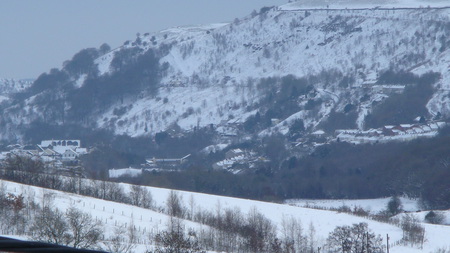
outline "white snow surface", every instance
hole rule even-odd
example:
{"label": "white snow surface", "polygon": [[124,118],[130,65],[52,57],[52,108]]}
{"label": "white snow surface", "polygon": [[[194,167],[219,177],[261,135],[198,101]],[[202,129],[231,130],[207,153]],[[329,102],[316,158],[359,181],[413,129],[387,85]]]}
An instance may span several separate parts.
{"label": "white snow surface", "polygon": [[33,82],[33,80],[32,79],[28,79],[20,80],[16,79],[0,78],[0,94],[10,94],[22,91],[29,87],[30,87]]}
{"label": "white snow surface", "polygon": [[[290,125],[299,119],[303,120],[306,131],[310,133],[319,130],[320,123],[325,121],[332,111],[342,112],[347,104],[356,105],[358,129],[364,129],[364,118],[371,112],[374,101],[380,101],[389,96],[368,85],[381,73],[392,66],[419,74],[437,70],[443,77],[436,85],[436,91],[426,106],[431,116],[440,114],[445,118],[450,116],[450,48],[442,47],[441,42],[449,37],[450,9],[441,7],[450,5],[448,1],[405,0],[387,1],[382,0],[364,1],[349,0],[333,1],[316,1],[309,0],[294,2],[271,9],[264,13],[252,14],[229,23],[172,28],[155,33],[140,36],[141,45],[130,42],[95,59],[100,75],[110,74],[110,65],[115,53],[122,48],[139,47],[143,50],[166,48],[160,62],[169,66],[161,78],[161,86],[156,94],[139,94],[117,102],[108,109],[97,113],[95,126],[131,136],[153,135],[177,124],[183,130],[191,130],[196,127],[204,127],[212,124],[219,127],[231,123],[242,123],[250,116],[261,110],[261,102],[274,87],[258,87],[259,81],[263,78],[291,75],[301,77],[339,71],[342,75],[353,74],[357,82],[351,87],[340,87],[337,82],[322,82],[315,85],[313,94],[298,98],[298,106],[302,107],[312,98],[323,102],[312,110],[296,111],[279,119],[279,124],[262,131],[259,136],[275,133],[288,134]],[[6,139],[16,138],[15,126],[26,125],[45,116],[46,107],[39,105],[39,95],[25,101],[24,105],[13,105],[3,111],[8,117],[0,137]],[[76,88],[84,85],[85,76],[81,76],[73,82]],[[326,10],[301,10],[309,5],[321,6]],[[118,115],[114,114],[115,109],[125,108],[125,113]],[[274,93],[279,92],[281,84],[275,84]],[[359,100],[366,94],[369,98],[365,103]],[[356,9],[359,5],[368,7]]]}
{"label": "white snow surface", "polygon": [[[239,208],[245,214],[255,208],[261,213],[276,224],[280,233],[282,219],[292,217],[300,220],[305,227],[312,223],[316,229],[318,242],[323,242],[330,232],[337,226],[348,225],[361,222],[367,222],[371,230],[384,236],[388,233],[393,244],[402,238],[402,230],[395,226],[337,212],[312,209],[288,205],[265,202],[182,191],[176,191],[181,195],[184,203],[193,200],[195,210],[201,209],[216,212],[217,209],[232,208]],[[42,203],[43,194],[52,194],[54,198],[54,206],[64,211],[72,205],[104,222],[106,236],[113,231],[115,224],[123,225],[132,222],[142,232],[143,230],[156,232],[166,228],[168,216],[158,212],[133,206],[52,190],[45,189],[1,180],[2,184],[6,187],[6,191],[17,195],[22,194],[27,198],[33,199],[38,203]],[[426,241],[423,249],[400,246],[392,246],[390,251],[394,253],[428,252],[450,245],[447,237],[450,232],[450,226],[424,224],[426,231]],[[156,206],[164,206],[170,189],[147,187],[154,199]],[[188,221],[184,221],[185,226],[198,229],[206,226]],[[370,204],[371,200],[366,200],[367,205],[374,206],[386,200],[374,200],[374,204]],[[130,185],[121,183],[125,190],[129,193]],[[135,252],[144,252],[146,247],[142,245]]]}
{"label": "white snow surface", "polygon": [[[390,199],[388,196],[387,198],[373,199],[328,199],[322,200],[300,199],[296,199],[286,200],[285,204],[297,206],[302,207],[310,207],[327,208],[325,209],[334,208],[339,208],[345,206],[352,208],[357,207],[361,207],[368,211],[372,214],[375,214],[385,210]],[[415,212],[421,210],[417,199],[413,199],[405,197],[400,197],[402,205],[402,210],[410,212]]]}
{"label": "white snow surface", "polygon": [[[356,82],[352,87],[340,87],[338,82],[322,83],[315,84],[313,99],[323,101],[315,109],[294,112],[279,119],[280,123],[261,132],[260,136],[275,133],[288,134],[290,125],[298,119],[302,119],[307,132],[315,132],[333,111],[342,112],[347,104],[356,105],[358,129],[364,129],[364,117],[372,112],[373,101],[381,101],[391,94],[377,91],[369,85],[375,77],[392,66],[418,74],[434,71],[442,73],[442,79],[435,85],[436,91],[427,105],[431,118],[440,114],[445,118],[450,117],[450,47],[442,47],[442,41],[449,37],[450,15],[449,1],[403,0],[385,0],[361,1],[357,0],[323,1],[306,0],[291,3],[271,9],[264,13],[252,14],[229,23],[172,28],[155,33],[140,36],[141,44],[128,43],[111,51],[95,60],[101,76],[111,73],[110,65],[116,51],[123,48],[140,47],[144,53],[148,49],[158,50],[165,48],[160,64],[168,63],[168,68],[162,76],[158,94],[139,94],[117,102],[108,109],[94,112],[95,126],[131,136],[153,135],[178,124],[184,131],[213,124],[219,126],[234,122],[242,122],[265,106],[263,100],[273,87],[258,87],[261,78],[291,76],[302,77],[333,72],[355,76]],[[15,126],[26,125],[45,116],[43,112],[47,110],[37,102],[40,98],[33,97],[24,102],[25,106],[14,105],[5,110],[5,127],[0,137],[6,139],[16,138]],[[300,108],[308,102],[312,94],[297,99]],[[114,116],[114,109],[126,108],[125,113]],[[81,87],[84,78],[80,77],[74,86]],[[280,90],[279,84],[275,84],[274,94]],[[360,99],[366,95],[370,98],[364,103]],[[314,10],[303,10],[315,5]]]}
{"label": "white snow surface", "polygon": [[208,154],[212,152],[213,153],[218,152],[228,147],[230,144],[221,143],[221,144],[212,145],[208,146],[201,150],[202,153]]}
{"label": "white snow surface", "polygon": [[9,98],[5,96],[1,96],[0,94],[0,103],[4,101],[7,101]]}
{"label": "white snow surface", "polygon": [[[125,101],[122,106],[130,108],[126,114],[119,118],[113,114],[114,108],[107,112],[97,123],[103,127],[113,126],[117,134],[125,133],[132,136],[136,136],[146,134],[146,130],[151,134],[166,130],[171,125],[176,123],[183,129],[191,129],[197,126],[206,126],[210,124],[217,124],[224,120],[233,118],[233,122],[243,122],[251,113],[245,112],[245,107],[241,104],[248,103],[252,103],[259,98],[248,89],[229,86],[213,86],[202,89],[191,86],[189,87],[161,87],[157,98],[148,97],[137,101],[131,100]],[[242,89],[240,95],[236,95],[235,89]],[[118,121],[117,126],[113,125]]]}
{"label": "white snow surface", "polygon": [[[97,123],[99,127],[112,129],[118,134],[126,134],[134,136],[155,134],[177,124],[184,130],[235,120],[242,123],[249,116],[256,113],[254,107],[263,97],[264,91],[255,86],[260,78],[285,76],[290,74],[299,77],[320,73],[324,70],[336,70],[344,73],[365,73],[369,79],[394,64],[419,74],[429,71],[440,71],[443,77],[437,88],[441,88],[426,105],[431,114],[450,115],[450,104],[448,100],[450,77],[450,49],[440,53],[438,38],[444,33],[438,23],[448,24],[450,9],[442,8],[449,1],[357,1],[358,3],[372,8],[355,10],[345,9],[348,5],[357,8],[356,1],[334,1],[337,6],[346,7],[328,12],[320,10],[307,12],[297,9],[308,3],[320,6],[334,5],[325,1],[318,3],[312,0],[295,2],[272,9],[264,14],[237,19],[233,23],[186,27],[178,27],[141,37],[146,46],[141,46],[144,50],[170,44],[170,51],[159,62],[170,64],[167,73],[162,78],[162,86],[156,96],[133,97],[123,102],[119,102],[99,117]],[[356,84],[360,89],[339,88],[337,84],[319,84],[315,87],[317,99],[324,101],[316,110],[296,112],[275,126],[259,134],[264,135],[275,132],[286,134],[294,119],[303,119],[305,128],[313,131],[334,109],[339,112],[349,103],[358,104],[361,97],[368,92],[361,89],[365,83],[362,78]],[[369,101],[358,107],[358,128],[364,128],[364,116],[370,113],[372,102],[389,96],[372,91]],[[96,60],[101,74],[108,73],[114,50]],[[118,116],[113,115],[114,108],[124,107],[130,108],[124,115]],[[424,36],[424,40],[412,40],[417,33],[432,33],[437,36]],[[378,6],[396,9],[370,9]],[[400,6],[411,8],[424,7],[416,9],[399,9]],[[299,100],[299,104],[304,104],[308,100]],[[158,45],[152,45],[152,36]],[[413,59],[406,61],[407,56]]]}
{"label": "white snow surface", "polygon": [[109,178],[118,178],[123,176],[136,177],[140,176],[142,173],[142,169],[126,168],[122,169],[112,169],[108,170]]}
{"label": "white snow surface", "polygon": [[450,6],[449,2],[445,0],[336,0],[297,0],[292,3],[284,5],[280,7],[283,10],[292,10],[312,8],[316,9],[318,8],[331,9],[335,8],[339,9],[376,8],[409,8],[436,7],[446,7]]}

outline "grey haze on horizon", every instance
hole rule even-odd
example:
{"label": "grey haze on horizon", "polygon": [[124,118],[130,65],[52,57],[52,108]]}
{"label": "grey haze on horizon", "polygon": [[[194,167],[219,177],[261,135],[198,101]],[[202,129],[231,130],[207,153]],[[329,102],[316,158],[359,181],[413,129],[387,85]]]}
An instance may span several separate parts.
{"label": "grey haze on horizon", "polygon": [[0,1],[0,78],[13,78],[17,79],[36,78],[41,74],[48,71],[52,68],[60,68],[65,60],[71,59],[74,54],[84,48],[97,47],[106,42],[113,48],[121,45],[124,41],[134,39],[137,33],[154,32],[176,26],[229,22],[236,18],[243,17],[262,7],[285,4],[288,0],[142,0],[127,1],[123,0],[38,0],[31,0],[9,1]]}

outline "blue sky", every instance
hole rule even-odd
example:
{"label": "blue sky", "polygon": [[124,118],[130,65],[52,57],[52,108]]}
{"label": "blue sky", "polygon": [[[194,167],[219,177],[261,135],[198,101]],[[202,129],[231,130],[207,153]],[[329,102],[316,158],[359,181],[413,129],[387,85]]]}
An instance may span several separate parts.
{"label": "blue sky", "polygon": [[55,67],[60,68],[64,61],[71,58],[75,53],[84,48],[99,46],[103,43],[107,43],[113,48],[121,45],[124,41],[135,38],[137,33],[155,32],[169,27],[196,24],[204,24],[231,21],[237,17],[242,17],[251,13],[254,9],[258,10],[264,6],[280,5],[289,2],[285,0],[134,0],[128,1],[122,0],[5,0],[0,2],[0,77],[7,78],[35,78]]}

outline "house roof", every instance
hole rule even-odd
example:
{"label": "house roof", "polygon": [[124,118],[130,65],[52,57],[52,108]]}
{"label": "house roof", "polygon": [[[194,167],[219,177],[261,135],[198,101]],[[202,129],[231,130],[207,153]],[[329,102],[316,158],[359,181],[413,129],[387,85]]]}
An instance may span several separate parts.
{"label": "house roof", "polygon": [[242,150],[238,148],[239,149],[233,149],[228,152],[237,153],[235,154],[243,153],[243,151]]}
{"label": "house roof", "polygon": [[71,149],[66,149],[64,153],[65,154],[71,154],[78,155],[78,153]]}
{"label": "house roof", "polygon": [[58,153],[51,149],[47,148],[43,149],[43,155],[51,156],[58,155]]}
{"label": "house roof", "polygon": [[63,146],[76,147],[80,147],[81,145],[81,144],[80,140],[43,140],[40,145],[43,147],[56,146]]}

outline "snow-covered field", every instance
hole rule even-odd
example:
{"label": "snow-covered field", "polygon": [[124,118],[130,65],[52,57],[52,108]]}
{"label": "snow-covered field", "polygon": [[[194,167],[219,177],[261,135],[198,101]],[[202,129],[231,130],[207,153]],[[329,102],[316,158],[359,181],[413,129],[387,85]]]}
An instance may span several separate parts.
{"label": "snow-covered field", "polygon": [[[336,209],[344,206],[352,208],[357,207],[363,208],[368,211],[372,214],[375,214],[385,210],[390,199],[388,196],[387,198],[373,199],[347,199],[325,200],[296,199],[288,200],[285,201],[286,204],[301,207],[314,207],[329,209]],[[412,199],[404,197],[400,197],[402,205],[402,210],[410,212],[415,212],[421,210],[419,203],[417,199]]]}
{"label": "snow-covered field", "polygon": [[[229,208],[238,208],[245,214],[255,208],[277,225],[279,234],[283,218],[290,217],[300,220],[305,227],[312,223],[316,230],[318,243],[323,243],[328,235],[336,226],[349,225],[361,222],[367,222],[370,229],[384,237],[388,234],[393,244],[402,238],[402,229],[392,225],[378,222],[367,219],[333,211],[319,210],[284,204],[280,204],[197,193],[177,191],[182,197],[185,205],[192,204],[195,210],[207,210],[215,212],[218,208],[222,209]],[[40,188],[6,181],[1,181],[8,192],[15,194],[23,194],[26,199],[41,203],[43,194],[54,194],[54,206],[62,210],[73,206],[91,214],[94,218],[103,221],[105,228],[105,238],[110,234],[115,226],[133,223],[141,236],[141,243],[148,237],[148,233],[160,231],[166,228],[169,217],[165,214],[142,208],[68,193]],[[448,238],[450,231],[450,226],[424,224],[426,231],[426,241],[423,249],[395,246],[391,246],[391,252],[430,252],[450,245]],[[389,199],[378,199],[376,200],[344,201],[345,200],[333,201],[296,201],[297,204],[313,204],[332,207],[344,204],[348,205],[359,205],[365,207],[370,207],[374,212],[384,206]],[[161,188],[148,187],[157,206],[164,206],[170,190]],[[402,199],[405,210],[415,210],[416,202],[412,200]],[[184,221],[185,227],[197,229],[206,226],[194,222]],[[147,246],[143,244],[136,248],[136,252],[145,251]],[[131,189],[129,184],[121,184],[127,192]]]}

